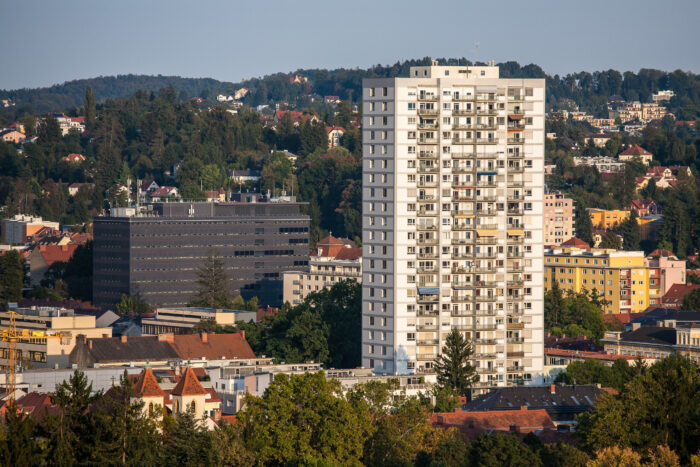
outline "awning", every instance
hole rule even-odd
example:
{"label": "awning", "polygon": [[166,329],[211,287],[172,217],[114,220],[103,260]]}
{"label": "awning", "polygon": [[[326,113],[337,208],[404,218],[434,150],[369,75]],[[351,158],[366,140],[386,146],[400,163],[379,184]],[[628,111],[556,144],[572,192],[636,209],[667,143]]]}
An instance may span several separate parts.
{"label": "awning", "polygon": [[435,295],[439,294],[439,288],[420,288],[419,286],[418,291],[419,295]]}
{"label": "awning", "polygon": [[476,231],[479,236],[496,236],[499,230],[495,229],[477,229]]}
{"label": "awning", "polygon": [[508,235],[517,236],[523,236],[524,234],[524,230],[522,229],[508,229],[507,232]]}
{"label": "awning", "polygon": [[482,175],[497,175],[497,172],[477,172],[477,176]]}

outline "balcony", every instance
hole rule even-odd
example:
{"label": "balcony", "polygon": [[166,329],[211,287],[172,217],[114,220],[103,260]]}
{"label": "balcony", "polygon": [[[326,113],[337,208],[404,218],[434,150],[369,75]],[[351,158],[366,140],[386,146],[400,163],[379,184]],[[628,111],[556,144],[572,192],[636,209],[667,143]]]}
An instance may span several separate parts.
{"label": "balcony", "polygon": [[514,344],[520,344],[524,343],[524,338],[522,337],[511,337],[507,338],[507,343]]}
{"label": "balcony", "polygon": [[507,211],[508,215],[523,215],[524,211],[522,208],[508,208]]}
{"label": "balcony", "polygon": [[479,123],[475,125],[475,128],[479,130],[494,130],[498,129],[498,125],[495,123]]}
{"label": "balcony", "polygon": [[472,153],[465,153],[461,152],[459,153],[451,153],[451,158],[454,159],[469,159],[474,157],[474,154]]}
{"label": "balcony", "polygon": [[475,169],[474,167],[460,167],[454,166],[456,167],[452,167],[452,173],[457,174],[462,174],[473,173]]}
{"label": "balcony", "polygon": [[495,367],[489,367],[483,368],[479,367],[477,368],[476,369],[478,374],[493,374],[497,373],[497,368]]}
{"label": "balcony", "polygon": [[493,266],[475,266],[471,272],[478,273],[493,273],[497,272],[497,268]]}
{"label": "balcony", "polygon": [[520,365],[518,366],[507,366],[507,371],[509,372],[524,371],[525,367]]}
{"label": "balcony", "polygon": [[439,343],[438,339],[416,339],[416,344],[420,346],[434,346],[439,344]]}
{"label": "balcony", "polygon": [[480,180],[476,182],[472,185],[479,187],[491,188],[495,188],[499,185],[498,184],[496,180]]}
{"label": "balcony", "polygon": [[473,109],[453,109],[451,113],[455,116],[466,116],[475,114]]}
{"label": "balcony", "polygon": [[438,325],[436,324],[420,324],[415,327],[419,331],[437,331],[438,329]]}
{"label": "balcony", "polygon": [[490,338],[475,338],[477,339],[473,339],[474,344],[481,345],[495,345],[496,343],[496,339]]}
{"label": "balcony", "polygon": [[469,296],[457,296],[453,295],[451,298],[451,302],[456,303],[460,303],[471,302],[473,297]]}
{"label": "balcony", "polygon": [[458,124],[456,123],[452,125],[452,130],[469,130],[473,128],[474,127],[470,124]]}
{"label": "balcony", "polygon": [[524,252],[522,251],[508,251],[507,253],[507,257],[508,259],[515,258],[523,258],[524,256]]}
{"label": "balcony", "polygon": [[464,95],[466,94],[463,94],[459,95],[453,95],[452,100],[455,101],[472,101],[476,98],[472,95],[470,94]]}
{"label": "balcony", "polygon": [[524,171],[524,167],[522,166],[510,166],[507,169],[509,174],[510,173],[523,173]]}
{"label": "balcony", "polygon": [[418,197],[418,201],[421,202],[435,201],[437,198],[437,196],[436,195],[432,195],[426,194]]}
{"label": "balcony", "polygon": [[418,159],[432,159],[437,158],[437,152],[433,150],[420,150],[418,154]]}
{"label": "balcony", "polygon": [[438,229],[438,226],[435,224],[430,224],[418,223],[416,227],[417,231],[433,231]]}
{"label": "balcony", "polygon": [[471,239],[461,238],[452,238],[451,243],[453,245],[463,245],[472,244],[472,240]]}
{"label": "balcony", "polygon": [[507,139],[507,143],[510,144],[523,144],[525,143],[525,139],[523,138],[514,138],[510,137],[508,138]]}
{"label": "balcony", "polygon": [[477,94],[476,96],[476,100],[479,101],[493,101],[497,100],[497,97],[495,93],[488,93],[486,94]]}
{"label": "balcony", "polygon": [[521,123],[510,122],[507,126],[508,131],[521,131],[525,129],[525,125]]}
{"label": "balcony", "polygon": [[477,138],[476,141],[477,144],[497,144],[498,142],[498,138]]}
{"label": "balcony", "polygon": [[525,198],[525,196],[521,194],[510,194],[507,196],[507,200],[510,201],[523,201]]}
{"label": "balcony", "polygon": [[439,311],[437,310],[420,310],[417,312],[417,316],[422,317],[430,317],[439,316]]}
{"label": "balcony", "polygon": [[476,201],[481,201],[492,202],[496,201],[497,197],[496,195],[490,195],[480,194],[482,195],[475,196],[474,199]]}
{"label": "balcony", "polygon": [[524,153],[522,152],[516,152],[510,153],[510,151],[507,155],[508,159],[521,159],[524,157]]}
{"label": "balcony", "polygon": [[508,265],[507,268],[507,272],[523,272],[525,268],[521,265]]}
{"label": "balcony", "polygon": [[418,102],[419,101],[424,101],[428,102],[433,101],[438,101],[440,97],[436,94],[432,93],[419,93],[417,97]]}
{"label": "balcony", "polygon": [[422,252],[417,254],[417,258],[422,259],[437,259],[440,255],[436,252]]}
{"label": "balcony", "polygon": [[507,98],[508,101],[523,101],[525,100],[525,96],[523,95],[508,95]]}
{"label": "balcony", "polygon": [[474,257],[477,259],[495,259],[497,255],[498,254],[494,251],[490,251],[492,252],[482,252],[474,253]]}
{"label": "balcony", "polygon": [[474,215],[475,211],[470,209],[466,210],[454,210],[450,211],[452,216],[465,216]]}
{"label": "balcony", "polygon": [[470,282],[460,281],[456,281],[458,282],[452,282],[452,288],[455,290],[463,290],[472,289],[474,285]]}
{"label": "balcony", "polygon": [[473,230],[475,229],[474,225],[470,224],[453,224],[452,226],[452,230],[455,231],[462,231]]}
{"label": "balcony", "polygon": [[470,259],[472,255],[470,254],[472,253],[464,252],[461,252],[457,253],[452,253],[451,258],[455,260],[464,259]]}
{"label": "balcony", "polygon": [[480,223],[475,226],[476,229],[483,229],[490,230],[494,230],[498,228],[498,224],[492,224]]}
{"label": "balcony", "polygon": [[478,159],[497,159],[499,156],[499,154],[497,153],[478,153],[476,157]]}
{"label": "balcony", "polygon": [[473,316],[474,311],[468,310],[452,310],[450,313],[451,317],[469,317]]}
{"label": "balcony", "polygon": [[421,116],[436,116],[440,113],[439,109],[431,108],[418,108],[417,110],[417,114]]}
{"label": "balcony", "polygon": [[467,138],[465,137],[461,138],[457,137],[452,139],[452,144],[474,144],[474,138]]}
{"label": "balcony", "polygon": [[418,144],[427,144],[434,145],[438,143],[438,139],[436,138],[429,138],[425,137],[427,138],[419,138],[417,141]]}
{"label": "balcony", "polygon": [[452,184],[451,182],[451,187],[456,189],[474,186],[474,182],[473,181],[459,180],[455,181],[453,180]]}
{"label": "balcony", "polygon": [[480,288],[487,288],[496,287],[498,283],[496,282],[498,281],[478,281],[476,282],[475,283],[475,287]]}
{"label": "balcony", "polygon": [[507,281],[507,286],[512,287],[522,287],[524,283],[525,282],[521,279],[517,280],[511,280]]}
{"label": "balcony", "polygon": [[478,114],[476,115],[497,115],[497,110],[495,109],[485,109],[481,108],[483,109],[477,109],[476,113]]}
{"label": "balcony", "polygon": [[437,245],[438,243],[438,239],[436,238],[420,238],[417,240],[417,244],[422,246],[427,245]]}
{"label": "balcony", "polygon": [[417,171],[419,172],[417,173],[439,173],[440,169],[436,166],[427,167],[429,166],[424,166],[422,167],[418,167]]}
{"label": "balcony", "polygon": [[496,237],[479,237],[475,239],[474,243],[478,245],[494,245],[498,242],[497,241]]}
{"label": "balcony", "polygon": [[438,216],[438,212],[437,210],[433,210],[419,209],[416,215],[422,217],[434,217]]}
{"label": "balcony", "polygon": [[418,267],[417,269],[417,273],[420,274],[433,274],[438,272],[438,269],[435,267]]}
{"label": "balcony", "polygon": [[478,324],[473,327],[473,329],[480,331],[492,331],[497,330],[498,326],[497,324],[493,323],[489,324],[484,324],[480,325]]}
{"label": "balcony", "polygon": [[497,296],[494,295],[490,296],[486,295],[488,296],[477,296],[475,297],[477,302],[494,302],[497,300]]}
{"label": "balcony", "polygon": [[518,323],[507,323],[507,329],[516,329],[521,330],[519,329],[524,329],[524,323],[520,322],[516,322]]}
{"label": "balcony", "polygon": [[507,182],[508,187],[514,188],[519,187],[521,188],[524,187],[524,181],[522,180],[507,180],[506,184]]}
{"label": "balcony", "polygon": [[494,216],[498,215],[498,211],[494,209],[492,210],[476,210],[475,213],[476,215],[481,216]]}
{"label": "balcony", "polygon": [[416,354],[416,359],[419,361],[431,361],[436,359],[437,358],[437,354],[427,353]]}
{"label": "balcony", "polygon": [[417,126],[418,129],[425,130],[434,130],[439,129],[439,124],[437,123],[419,123]]}
{"label": "balcony", "polygon": [[427,181],[429,180],[420,180],[416,183],[418,187],[430,187],[434,188],[438,186],[438,184],[437,180]]}

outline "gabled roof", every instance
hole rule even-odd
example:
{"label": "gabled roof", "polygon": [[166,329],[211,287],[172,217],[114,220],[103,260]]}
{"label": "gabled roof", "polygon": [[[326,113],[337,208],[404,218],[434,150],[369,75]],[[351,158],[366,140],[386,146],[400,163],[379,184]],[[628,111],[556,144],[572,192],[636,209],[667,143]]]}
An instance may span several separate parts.
{"label": "gabled roof", "polygon": [[620,340],[624,342],[631,342],[664,345],[676,345],[676,330],[672,328],[652,326],[642,326],[635,330],[621,333]]}
{"label": "gabled roof", "polygon": [[134,394],[143,397],[161,397],[165,396],[165,393],[159,385],[155,376],[150,368],[146,368],[139,376],[134,386]]}
{"label": "gabled roof", "polygon": [[329,134],[333,131],[340,131],[341,133],[345,133],[346,130],[342,127],[338,126],[326,126],[325,129],[326,129],[326,133]]}
{"label": "gabled roof", "polygon": [[255,354],[241,331],[236,333],[218,334],[211,333],[205,334],[195,334],[177,335],[173,336],[172,346],[176,353],[183,359],[204,358],[211,360],[224,358],[255,358]]}
{"label": "gabled roof", "polygon": [[154,180],[150,179],[146,179],[145,181],[144,179],[140,185],[140,189],[143,191],[147,190],[148,189],[155,183],[156,187],[158,187],[158,185]]}
{"label": "gabled roof", "polygon": [[209,393],[199,382],[192,368],[191,367],[187,367],[184,374],[180,379],[176,386],[172,389],[171,394],[184,396],[191,395],[205,395]]}
{"label": "gabled roof", "polygon": [[150,194],[151,197],[158,197],[167,196],[173,193],[177,193],[177,189],[176,187],[168,186],[162,186],[164,187],[160,187],[152,192]]}
{"label": "gabled roof", "polygon": [[38,252],[43,258],[45,263],[49,266],[58,261],[67,263],[71,258],[79,245],[72,243],[65,245],[41,245],[37,246]]}
{"label": "gabled roof", "polygon": [[626,149],[620,153],[620,156],[651,156],[651,153],[640,146],[635,144]]}
{"label": "gabled roof", "polygon": [[656,202],[653,200],[632,200],[631,203],[631,208],[635,209],[636,210],[645,209],[649,209],[652,205],[656,205]]}
{"label": "gabled roof", "polygon": [[664,304],[679,306],[681,305],[684,297],[691,292],[696,289],[700,289],[700,284],[673,284],[663,297],[661,302]]}
{"label": "gabled roof", "polygon": [[335,259],[340,260],[356,260],[362,257],[362,248],[343,248],[336,254]]}
{"label": "gabled roof", "polygon": [[542,409],[529,410],[526,406],[520,410],[505,410],[470,412],[432,413],[430,420],[433,426],[443,428],[454,427],[466,434],[490,433],[494,431],[502,431],[507,432],[514,428],[521,432],[529,432],[556,428],[554,423],[546,410]]}
{"label": "gabled roof", "polygon": [[670,257],[677,258],[672,251],[665,249],[657,249],[648,254],[646,258],[653,257]]}
{"label": "gabled roof", "polygon": [[590,245],[586,242],[576,237],[572,237],[572,238],[560,244],[560,246],[569,247],[574,247],[586,249],[590,249]]}

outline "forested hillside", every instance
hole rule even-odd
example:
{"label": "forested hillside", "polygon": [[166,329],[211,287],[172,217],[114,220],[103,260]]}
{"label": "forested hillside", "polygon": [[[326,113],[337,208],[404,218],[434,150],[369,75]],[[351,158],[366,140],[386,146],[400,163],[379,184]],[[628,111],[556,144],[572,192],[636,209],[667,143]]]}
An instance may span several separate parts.
{"label": "forested hillside", "polygon": [[[172,84],[180,101],[194,96],[212,100],[218,93],[231,93],[244,86],[252,91],[242,101],[250,105],[268,104],[283,101],[301,107],[309,103],[308,95],[336,95],[345,100],[357,101],[360,95],[362,78],[407,76],[410,66],[430,64],[430,57],[394,63],[393,65],[376,65],[366,69],[316,69],[298,70],[292,73],[279,73],[238,83],[223,82],[212,79],[165,76],[123,75],[71,81],[47,88],[0,91],[0,99],[12,99],[17,105],[0,113],[8,118],[19,118],[24,113],[58,111],[68,111],[81,105],[86,87],[91,86],[99,103],[112,98],[131,97],[138,89],[152,92]],[[645,68],[636,73],[612,70],[574,73],[564,76],[548,75],[538,66],[533,64],[522,66],[515,61],[498,63],[502,77],[547,78],[547,103],[554,109],[566,100],[572,100],[583,109],[600,116],[606,114],[605,105],[610,96],[618,95],[628,101],[635,100],[648,101],[652,93],[662,89],[672,89],[676,94],[669,104],[680,119],[689,120],[700,116],[700,75],[678,70],[669,72]],[[438,59],[441,64],[472,64],[467,59]],[[297,74],[307,77],[310,82],[301,84],[290,82],[289,77]]]}

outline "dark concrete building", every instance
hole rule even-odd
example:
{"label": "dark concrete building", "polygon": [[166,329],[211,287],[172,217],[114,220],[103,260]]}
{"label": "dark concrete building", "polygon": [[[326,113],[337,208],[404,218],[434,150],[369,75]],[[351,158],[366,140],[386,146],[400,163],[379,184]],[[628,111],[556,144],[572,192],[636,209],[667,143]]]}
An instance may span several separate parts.
{"label": "dark concrete building", "polygon": [[247,300],[257,296],[260,304],[277,306],[282,303],[282,273],[308,265],[309,247],[309,216],[302,214],[300,209],[304,203],[297,203],[293,197],[271,198],[257,194],[234,194],[231,202],[185,202],[157,203],[137,208],[115,208],[110,217],[94,217],[93,300],[97,306],[111,307],[118,303],[122,294],[137,296],[154,306],[185,306],[197,289],[196,278],[205,258],[213,248],[224,261],[234,295],[240,294]]}

